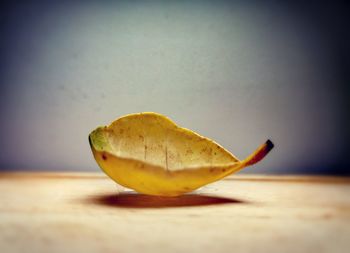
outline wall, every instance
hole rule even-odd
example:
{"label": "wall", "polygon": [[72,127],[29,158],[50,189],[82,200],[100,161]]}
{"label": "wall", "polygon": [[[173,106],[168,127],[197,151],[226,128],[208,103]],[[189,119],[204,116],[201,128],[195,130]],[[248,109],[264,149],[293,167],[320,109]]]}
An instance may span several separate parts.
{"label": "wall", "polygon": [[[289,4],[268,4],[216,1],[130,2],[64,2],[53,4],[30,1],[26,3],[11,3],[3,6],[1,66],[0,136],[1,140],[0,169],[13,170],[69,170],[92,171],[99,170],[90,152],[87,135],[97,126],[107,124],[117,117],[134,112],[153,111],[165,114],[181,125],[214,139],[242,159],[268,138],[276,144],[275,150],[261,163],[246,172],[257,173],[344,173],[346,134],[345,114],[346,88],[340,72],[338,39],[332,25],[337,25],[331,16],[329,27],[322,25],[327,18],[322,16],[324,12],[333,11],[326,6],[315,9],[309,6],[300,6]],[[332,5],[337,12],[342,9]]]}

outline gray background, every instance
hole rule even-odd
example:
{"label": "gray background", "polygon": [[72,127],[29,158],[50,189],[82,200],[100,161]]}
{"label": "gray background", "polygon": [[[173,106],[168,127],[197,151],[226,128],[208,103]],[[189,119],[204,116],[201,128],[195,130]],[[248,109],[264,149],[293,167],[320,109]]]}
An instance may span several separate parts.
{"label": "gray background", "polygon": [[92,156],[88,142],[88,133],[99,125],[104,125],[125,114],[146,111],[158,112],[166,115],[182,126],[214,139],[240,158],[244,158],[269,137],[277,146],[266,159],[254,168],[247,169],[246,173],[348,173],[343,169],[347,164],[345,153],[347,132],[345,103],[347,90],[338,57],[342,52],[334,21],[328,27],[323,25],[324,13],[336,16],[342,8],[336,5],[315,7],[286,4],[266,4],[218,1],[108,2],[64,2],[53,4],[29,1],[4,5],[2,11],[1,85],[0,170],[64,170],[95,171],[99,170]]}

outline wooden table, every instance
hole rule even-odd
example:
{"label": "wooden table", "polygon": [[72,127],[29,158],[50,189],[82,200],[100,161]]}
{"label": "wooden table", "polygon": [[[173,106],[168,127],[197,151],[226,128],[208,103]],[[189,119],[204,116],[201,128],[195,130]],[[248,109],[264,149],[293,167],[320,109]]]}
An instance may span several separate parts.
{"label": "wooden table", "polygon": [[152,253],[163,252],[283,252],[350,252],[350,179],[333,177],[277,176],[236,175],[203,188],[192,194],[177,198],[150,197],[136,194],[129,190],[123,190],[103,174],[79,173],[0,173],[0,253],[22,252],[66,252],[105,252],[148,252]]}

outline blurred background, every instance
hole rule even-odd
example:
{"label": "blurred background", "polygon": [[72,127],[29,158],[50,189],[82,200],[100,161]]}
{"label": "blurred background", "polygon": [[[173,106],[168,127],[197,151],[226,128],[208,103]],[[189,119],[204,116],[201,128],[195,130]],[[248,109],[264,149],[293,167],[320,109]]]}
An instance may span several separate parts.
{"label": "blurred background", "polygon": [[244,158],[269,137],[275,144],[275,148],[263,162],[241,173],[306,174],[348,174],[347,142],[349,138],[349,26],[348,17],[349,5],[338,2],[329,2],[300,4],[286,1],[189,1],[61,1],[14,1],[1,3],[0,78],[0,141],[0,170],[100,171],[92,156],[88,142],[88,135],[96,126],[105,125],[125,114],[146,111],[152,111],[165,114],[179,124],[215,140],[240,158]]}

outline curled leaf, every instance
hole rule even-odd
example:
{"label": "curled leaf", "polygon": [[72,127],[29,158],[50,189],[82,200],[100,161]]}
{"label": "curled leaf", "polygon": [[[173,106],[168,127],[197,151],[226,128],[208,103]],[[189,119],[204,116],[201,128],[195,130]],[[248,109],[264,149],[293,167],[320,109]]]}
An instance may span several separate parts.
{"label": "curled leaf", "polygon": [[107,175],[119,184],[144,194],[163,196],[177,196],[194,190],[200,187],[223,178],[247,166],[253,165],[263,159],[273,147],[272,141],[268,140],[244,160],[240,160],[217,143],[190,130],[180,127],[166,117],[157,113],[147,112],[127,115],[116,120],[109,125],[95,129],[89,136],[90,145],[94,156],[98,164]]}

